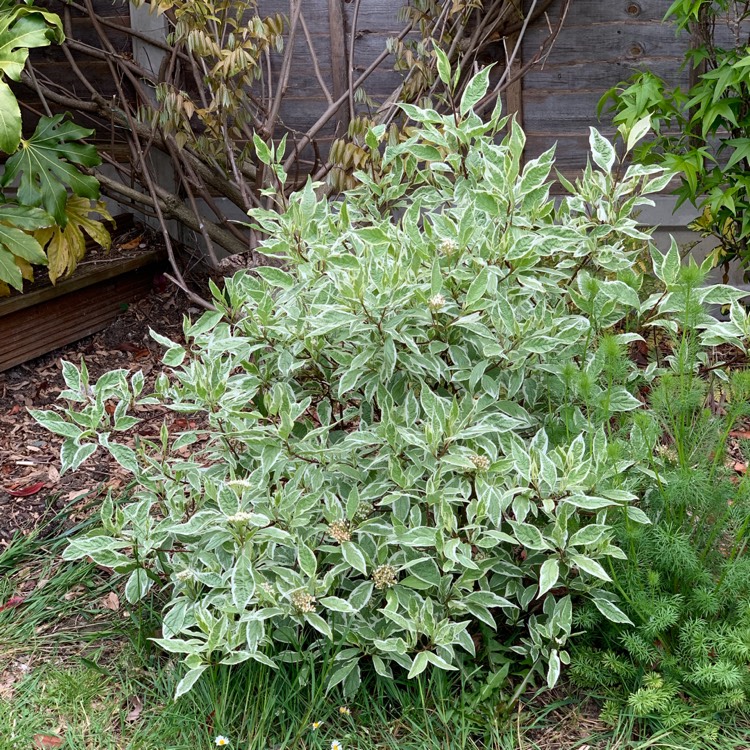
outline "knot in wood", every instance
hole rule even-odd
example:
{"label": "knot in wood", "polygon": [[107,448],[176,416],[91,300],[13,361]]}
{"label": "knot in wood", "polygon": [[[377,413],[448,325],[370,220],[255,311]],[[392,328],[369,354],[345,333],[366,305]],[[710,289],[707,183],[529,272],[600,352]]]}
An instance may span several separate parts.
{"label": "knot in wood", "polygon": [[626,10],[627,14],[633,17],[640,15],[642,10],[640,5],[635,2],[629,2],[626,6]]}

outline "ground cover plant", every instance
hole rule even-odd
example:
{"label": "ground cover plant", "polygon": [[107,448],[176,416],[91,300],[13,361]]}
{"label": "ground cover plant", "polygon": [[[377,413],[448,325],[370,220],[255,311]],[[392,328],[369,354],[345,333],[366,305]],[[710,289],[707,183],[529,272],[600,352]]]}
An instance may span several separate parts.
{"label": "ground cover plant", "polygon": [[[175,690],[179,697],[214,667],[258,662],[274,670],[297,664],[302,682],[310,677],[305,664],[334,663],[323,683],[351,697],[375,675],[389,680],[466,667],[505,712],[530,685],[554,685],[570,659],[568,641],[583,612],[595,611],[611,623],[631,624],[612,570],[629,550],[616,544],[619,528],[647,527],[651,520],[638,501],[645,484],[659,481],[652,463],[660,434],[642,428],[644,400],[682,372],[679,353],[643,367],[628,352],[648,327],[675,343],[691,331],[690,373],[710,365],[716,343],[744,346],[749,324],[736,303],[730,323],[718,323],[705,312],[708,305],[735,303],[742,293],[729,287],[696,284],[709,265],[681,268],[678,249],[658,253],[632,215],[670,180],[658,167],[629,166],[602,135],[591,130],[592,163],[558,206],[549,196],[552,150],[520,167],[524,133],[496,110],[486,123],[471,110],[487,91],[487,70],[468,85],[453,116],[403,104],[416,126],[409,141],[382,148],[383,127],[366,135],[373,171],[358,173],[361,186],[336,203],[317,199],[312,183],[289,198],[270,190],[280,209],[252,211],[254,225],[268,235],[263,252],[286,263],[239,273],[213,290],[215,310],[185,324],[185,346],[160,336],[169,370],[145,396],[142,375],[117,369],[90,384],[85,364],[64,363],[63,408],[33,413],[42,424],[67,438],[61,451],[64,470],[76,470],[102,447],[133,475],[138,489],[126,503],[104,502],[101,528],[72,540],[66,558],[87,558],[127,576],[124,595],[133,605],[160,590],[168,597],[157,645],[185,660],[187,670]],[[161,403],[183,414],[200,414],[208,426],[126,444],[138,403]],[[284,183],[281,156],[257,140],[258,154]],[[649,131],[646,119],[622,133],[629,150]],[[644,291],[644,269],[653,268],[659,289]],[[449,84],[450,72],[441,58],[441,74]]]}

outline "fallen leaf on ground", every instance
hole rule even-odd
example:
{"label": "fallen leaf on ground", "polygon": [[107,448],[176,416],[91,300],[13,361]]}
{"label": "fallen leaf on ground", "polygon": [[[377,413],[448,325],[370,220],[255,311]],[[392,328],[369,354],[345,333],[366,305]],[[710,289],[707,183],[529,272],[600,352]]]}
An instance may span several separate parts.
{"label": "fallen leaf on ground", "polygon": [[81,585],[76,585],[68,591],[62,596],[65,601],[71,601],[78,598],[80,596],[85,592],[85,588]]}
{"label": "fallen leaf on ground", "polygon": [[103,598],[101,603],[103,608],[113,611],[118,611],[120,607],[120,602],[118,597],[115,592],[111,592]]}
{"label": "fallen leaf on ground", "polygon": [[44,486],[45,482],[36,482],[21,489],[15,490],[6,489],[6,492],[13,497],[29,497],[39,492]]}
{"label": "fallen leaf on ground", "polygon": [[142,235],[131,240],[117,246],[117,249],[127,251],[137,249],[140,245],[143,238]]}
{"label": "fallen leaf on ground", "polygon": [[90,492],[90,489],[79,489],[81,490],[76,490],[69,492],[66,498],[69,502],[80,498],[86,495]]}
{"label": "fallen leaf on ground", "polygon": [[141,700],[138,696],[132,696],[129,701],[129,703],[132,707],[126,716],[126,721],[131,723],[138,720],[142,712],[143,708],[143,704]]}
{"label": "fallen leaf on ground", "polygon": [[41,750],[45,750],[48,748],[55,748],[63,746],[63,739],[54,735],[36,734],[33,738],[34,746]]}
{"label": "fallen leaf on ground", "polygon": [[20,605],[25,601],[24,597],[20,596],[13,596],[4,604],[0,606],[0,612],[9,609],[14,608]]}

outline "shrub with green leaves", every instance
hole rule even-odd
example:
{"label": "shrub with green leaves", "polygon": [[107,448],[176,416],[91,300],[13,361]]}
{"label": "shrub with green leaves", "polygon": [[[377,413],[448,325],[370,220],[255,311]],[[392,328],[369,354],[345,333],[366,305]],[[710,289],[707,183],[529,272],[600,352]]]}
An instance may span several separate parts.
{"label": "shrub with green leaves", "polygon": [[705,237],[713,237],[718,244],[712,255],[717,266],[736,259],[747,269],[750,264],[750,201],[748,197],[747,173],[750,162],[750,52],[746,26],[750,20],[750,5],[743,0],[673,0],[663,20],[673,23],[685,43],[685,66],[693,69],[695,82],[687,91],[673,86],[649,70],[640,71],[605,94],[598,108],[611,105],[615,124],[631,125],[645,116],[651,116],[655,136],[640,144],[633,156],[643,163],[660,165],[680,176],[680,185],[675,191],[678,207],[687,200],[701,211],[691,226]]}
{"label": "shrub with green leaves", "polygon": [[[90,386],[86,369],[64,362],[64,409],[33,412],[41,423],[64,437],[62,468],[75,470],[101,446],[134,476],[138,490],[127,504],[104,503],[101,529],[71,542],[66,558],[87,557],[127,575],[126,598],[135,603],[155,586],[169,591],[159,646],[183,656],[189,669],[177,692],[187,691],[210,664],[293,659],[329,638],[340,651],[329,685],[355,692],[363,666],[389,676],[395,667],[415,676],[430,666],[453,671],[466,659],[555,683],[567,655],[575,608],[584,600],[613,622],[628,622],[609,583],[608,560],[625,556],[613,542],[613,524],[647,522],[630,487],[640,472],[626,432],[642,386],[657,377],[656,363],[641,371],[626,354],[640,320],[671,330],[687,302],[669,289],[681,272],[677,248],[652,257],[667,290],[641,296],[643,251],[650,243],[631,214],[669,180],[658,168],[622,167],[613,147],[596,130],[591,133],[593,163],[559,206],[549,197],[552,150],[520,167],[524,132],[497,112],[485,123],[471,111],[488,86],[483,72],[467,88],[456,117],[404,105],[417,127],[410,141],[381,149],[382,127],[366,137],[382,178],[360,173],[361,186],[339,202],[317,201],[313,184],[294,195],[282,211],[255,210],[253,221],[268,237],[263,250],[286,264],[239,273],[213,291],[216,310],[184,324],[185,345],[154,334],[167,350],[154,394],[143,397],[144,374],[115,370]],[[138,439],[132,448],[122,436],[139,423],[128,411],[137,403],[162,405],[197,420],[197,429],[171,431],[165,422],[160,440]],[[694,303],[730,302],[739,294],[725,286],[696,291]],[[258,152],[284,181],[277,155],[267,148]],[[644,121],[628,136],[630,146],[649,128]]]}

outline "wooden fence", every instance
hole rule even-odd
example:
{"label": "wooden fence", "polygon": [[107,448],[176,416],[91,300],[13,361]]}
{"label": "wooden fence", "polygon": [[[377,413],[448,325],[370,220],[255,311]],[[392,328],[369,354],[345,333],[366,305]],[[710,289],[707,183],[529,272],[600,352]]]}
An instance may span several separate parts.
{"label": "wooden fence", "polygon": [[[650,69],[673,84],[688,85],[689,72],[680,68],[689,38],[676,36],[672,27],[661,22],[669,2],[665,0],[572,0],[560,35],[544,63],[531,68],[505,98],[524,125],[528,138],[527,156],[532,157],[557,142],[558,163],[565,172],[578,170],[586,160],[588,127],[593,125],[611,133],[608,121],[597,120],[596,105],[603,93],[638,69]],[[352,33],[356,76],[386,48],[389,39],[405,28],[398,14],[405,0],[363,0],[359,5],[348,0],[303,0],[310,40],[319,61],[319,69],[329,89],[334,92],[346,66]],[[281,120],[290,131],[305,132],[327,105],[311,62],[307,38],[298,33],[289,88],[281,110]],[[48,0],[47,4],[63,16],[71,39],[70,52],[74,59],[85,60],[86,73],[103,96],[112,95],[114,85],[105,60],[90,57],[96,46],[96,35],[81,9],[88,0],[70,3],[59,0]],[[148,35],[159,31],[160,19],[148,13],[138,12],[131,21],[127,0],[91,0],[95,10],[110,24],[126,27],[130,22],[137,32]],[[53,46],[34,52],[35,67],[47,78],[79,93],[84,93],[63,51]],[[563,0],[555,0],[544,19],[537,22],[525,35],[519,59],[530,60],[549,33],[549,26],[556,23]],[[394,90],[403,76],[386,63],[365,82],[364,89],[376,102]],[[113,38],[117,51],[153,66],[163,53],[116,31]],[[288,0],[258,0],[261,14],[289,12]],[[40,110],[39,104],[31,91],[22,94],[28,124]],[[493,55],[482,62],[503,65],[505,50],[499,41]],[[333,6],[341,9],[343,39],[335,34],[335,19],[329,11]],[[334,122],[319,134],[321,149],[334,138]],[[273,56],[274,65],[280,65],[280,56]]]}
{"label": "wooden fence", "polygon": [[[638,69],[650,69],[674,85],[689,86],[691,73],[681,66],[690,37],[676,35],[673,26],[662,22],[669,0],[571,0],[562,29],[550,53],[504,95],[506,108],[516,112],[528,135],[526,158],[531,158],[557,143],[557,165],[565,174],[575,174],[585,165],[588,153],[588,127],[594,126],[609,134],[613,132],[609,119],[598,120],[596,106],[603,93]],[[348,72],[348,58],[353,48],[354,76],[358,76],[405,26],[400,11],[406,0],[302,0],[309,34],[296,36],[291,79],[280,113],[283,124],[291,133],[306,131],[328,104],[320,87],[319,76],[334,95]],[[125,0],[45,0],[63,16],[72,39],[69,50],[74,60],[85,60],[86,72],[104,97],[111,94],[113,85],[105,60],[96,58],[96,36],[83,11],[89,2],[112,28],[131,26],[137,37],[115,32],[113,38],[118,51],[152,70],[158,70],[165,53],[144,40],[161,36],[163,21],[143,8],[135,9]],[[51,81],[56,81],[81,93],[81,85],[75,78],[69,58],[59,48],[51,47],[33,53],[37,69]],[[520,51],[519,64],[532,59],[558,19],[566,0],[553,0],[545,16],[529,28]],[[394,90],[404,76],[387,60],[363,85],[367,94],[377,102]],[[690,216],[689,206],[677,218],[672,218],[673,199],[666,195],[643,220],[661,224],[665,231],[683,231]],[[114,130],[101,138],[98,144],[119,159],[128,159],[124,136],[119,143]],[[289,0],[259,0],[260,14],[289,13]],[[507,54],[500,39],[481,63],[503,65]],[[318,134],[318,151],[324,155],[335,134],[335,120]],[[24,115],[31,121],[40,108],[31,91],[22,94],[28,107]],[[318,58],[318,72],[311,63],[310,44]],[[271,58],[277,74],[281,56]],[[528,11],[533,0],[523,0]]]}

